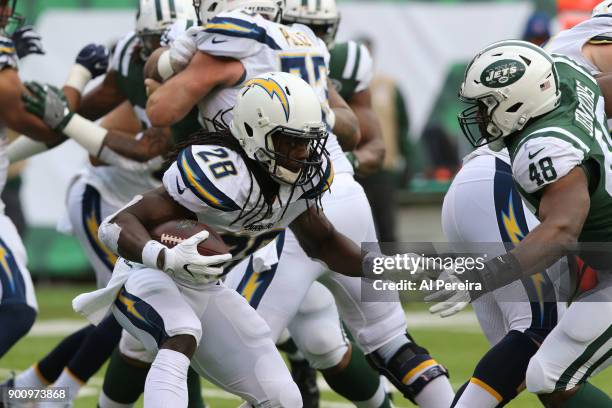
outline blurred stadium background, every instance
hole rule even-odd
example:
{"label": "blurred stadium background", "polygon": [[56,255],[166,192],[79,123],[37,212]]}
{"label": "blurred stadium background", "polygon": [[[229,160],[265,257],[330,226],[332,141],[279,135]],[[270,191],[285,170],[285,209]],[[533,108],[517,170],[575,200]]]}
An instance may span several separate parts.
{"label": "blurred stadium background", "polygon": [[[403,0],[373,1],[340,1],[342,17],[337,40],[358,39],[371,42],[378,78],[390,87],[381,86],[379,102],[391,101],[392,107],[382,111],[386,121],[395,121],[386,142],[392,158],[387,161],[384,177],[396,188],[397,217],[394,222],[396,239],[400,241],[441,241],[440,210],[444,193],[460,164],[460,158],[470,150],[456,125],[456,114],[460,109],[456,96],[465,65],[477,49],[499,39],[523,37],[528,26],[537,32],[544,23],[552,33],[574,24],[589,15],[597,0],[472,1],[468,0],[433,0],[417,2]],[[39,319],[30,335],[19,343],[0,363],[0,378],[6,377],[11,370],[22,370],[47,352],[65,335],[85,323],[71,311],[70,301],[78,292],[93,289],[94,275],[77,241],[57,230],[65,212],[64,195],[71,178],[84,166],[86,157],[80,148],[70,142],[27,162],[22,169],[16,169],[7,189],[20,197],[24,216],[24,238],[28,252],[30,269],[36,284],[40,307]],[[110,45],[133,27],[137,0],[19,0],[19,10],[42,35],[47,55],[27,57],[21,67],[21,77],[61,85],[77,53],[84,44],[95,42]],[[474,363],[488,348],[472,314],[467,312],[445,321],[428,319],[424,305],[407,305],[414,335],[451,368],[453,386],[457,387],[471,375]],[[216,389],[206,388],[207,402],[214,407],[238,406],[238,401]],[[100,373],[84,391],[76,406],[94,406],[101,381]],[[608,392],[612,392],[612,375],[608,371],[593,382]],[[324,391],[322,407],[341,407],[350,406]],[[523,395],[511,406],[524,407],[540,406],[533,396]],[[527,24],[537,11],[537,21]],[[391,196],[383,195],[379,199],[386,200]]]}

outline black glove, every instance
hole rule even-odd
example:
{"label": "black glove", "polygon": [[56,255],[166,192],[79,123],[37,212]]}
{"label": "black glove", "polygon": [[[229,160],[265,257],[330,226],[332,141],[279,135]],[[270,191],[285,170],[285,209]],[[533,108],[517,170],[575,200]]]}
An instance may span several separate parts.
{"label": "black glove", "polygon": [[109,63],[109,50],[104,46],[91,43],[83,47],[77,56],[76,63],[81,65],[87,69],[91,74],[93,79],[106,73]]}
{"label": "black glove", "polygon": [[39,54],[44,56],[45,52],[43,49],[41,36],[35,31],[33,26],[25,26],[16,30],[13,35],[12,39],[15,45],[17,56],[21,59],[31,54]]}

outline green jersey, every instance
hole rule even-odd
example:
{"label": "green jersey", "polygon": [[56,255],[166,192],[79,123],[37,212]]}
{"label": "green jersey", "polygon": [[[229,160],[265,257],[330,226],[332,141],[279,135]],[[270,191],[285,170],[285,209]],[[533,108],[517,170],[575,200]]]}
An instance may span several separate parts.
{"label": "green jersey", "polygon": [[607,130],[603,97],[596,81],[585,69],[567,57],[553,55],[560,82],[561,98],[559,106],[554,110],[534,120],[516,135],[506,140],[512,163],[513,176],[519,190],[527,202],[537,211],[540,201],[542,188],[566,175],[577,166],[583,166],[589,180],[590,202],[590,209],[579,238],[580,242],[612,242],[612,140]]}
{"label": "green jersey", "polygon": [[367,48],[362,44],[352,41],[335,44],[330,51],[330,78],[339,94],[347,101],[356,93],[368,88],[373,75],[373,61]]}
{"label": "green jersey", "polygon": [[[118,85],[120,89],[133,106],[135,112],[141,122],[144,130],[151,126],[150,122],[146,114],[146,106],[147,100],[146,89],[144,83],[144,70],[145,62],[140,55],[142,44],[140,39],[133,31],[129,33],[118,42],[113,55],[111,69],[116,72],[117,76]],[[201,128],[197,118],[197,107],[190,114],[181,121],[172,126],[172,134],[174,143],[178,143],[186,138],[193,133]]]}

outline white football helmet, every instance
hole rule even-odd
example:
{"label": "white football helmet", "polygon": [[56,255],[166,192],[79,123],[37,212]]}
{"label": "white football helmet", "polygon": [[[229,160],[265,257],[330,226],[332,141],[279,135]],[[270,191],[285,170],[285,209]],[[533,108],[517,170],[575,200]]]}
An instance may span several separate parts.
{"label": "white football helmet", "polygon": [[135,30],[137,34],[141,39],[143,43],[143,57],[145,58],[159,46],[159,39],[164,32],[172,25],[175,20],[191,20],[195,22],[198,20],[190,0],[140,0],[136,18]]}
{"label": "white football helmet", "polygon": [[199,18],[200,24],[207,22],[221,12],[235,10],[241,8],[247,9],[251,12],[262,15],[275,22],[279,22],[284,0],[193,0],[193,6]]}
{"label": "white football helmet", "polygon": [[558,106],[561,94],[559,87],[558,75],[551,57],[541,48],[525,41],[509,40],[492,44],[477,54],[467,67],[459,95],[461,100],[471,105],[458,116],[462,131],[475,148],[488,143],[493,150],[500,150],[504,147],[503,138],[523,128],[529,120],[549,112]]}
{"label": "white football helmet", "polygon": [[[237,138],[248,157],[260,163],[275,180],[295,185],[302,185],[307,183],[320,173],[325,153],[324,148],[327,136],[326,124],[323,120],[321,104],[314,90],[298,76],[282,72],[273,72],[258,76],[248,81],[240,92],[233,110],[233,116],[230,126],[231,133]],[[306,146],[306,154],[303,160],[296,159],[278,151],[278,147],[282,140],[292,149]],[[294,169],[288,168],[287,164]]]}
{"label": "white football helmet", "polygon": [[602,14],[612,14],[612,0],[604,0],[594,7],[592,11],[592,16],[596,16]]}
{"label": "white football helmet", "polygon": [[337,9],[335,0],[286,0],[281,19],[283,24],[294,23],[300,23],[309,26],[329,47],[334,41],[340,20],[340,15]]}

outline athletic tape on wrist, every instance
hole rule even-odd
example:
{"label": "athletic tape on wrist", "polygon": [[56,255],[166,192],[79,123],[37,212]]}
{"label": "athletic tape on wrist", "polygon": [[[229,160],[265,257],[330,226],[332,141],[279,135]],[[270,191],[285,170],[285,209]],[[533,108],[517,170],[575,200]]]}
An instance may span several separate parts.
{"label": "athletic tape on wrist", "polygon": [[107,130],[75,113],[66,126],[63,131],[64,134],[74,140],[82,146],[92,155],[97,157],[98,156],[103,145],[104,140],[108,132]]}
{"label": "athletic tape on wrist", "polygon": [[72,66],[72,67],[65,83],[65,87],[66,86],[73,88],[77,90],[82,94],[84,89],[88,82],[92,79],[92,75],[89,70],[80,64],[76,64]]}
{"label": "athletic tape on wrist", "polygon": [[146,266],[151,267],[149,268],[159,269],[157,262],[159,257],[160,252],[165,249],[167,249],[167,247],[160,243],[154,240],[150,240],[144,245],[142,252],[142,263]]}
{"label": "athletic tape on wrist", "polygon": [[163,81],[165,81],[169,78],[173,76],[175,72],[172,67],[170,57],[170,50],[165,50],[159,57],[157,65],[158,72]]}

